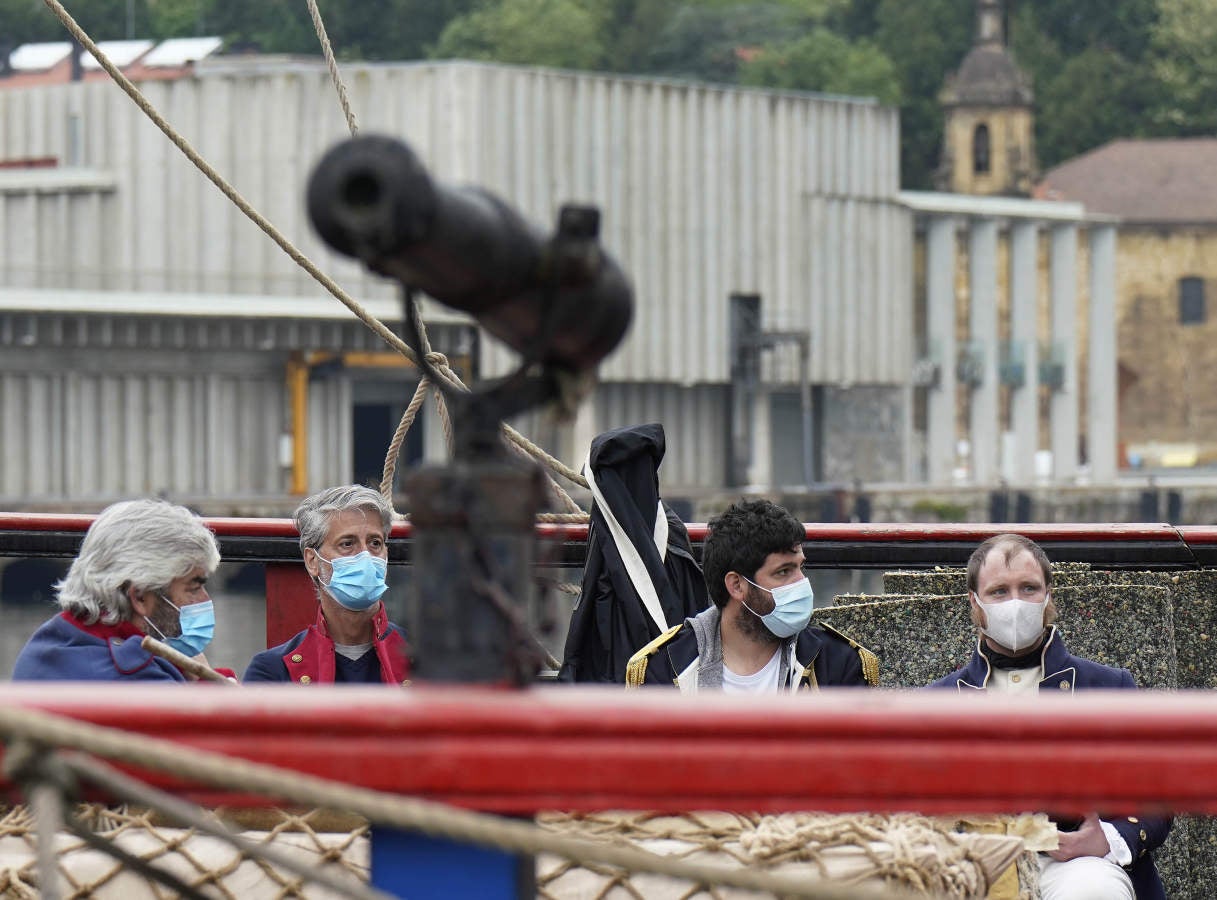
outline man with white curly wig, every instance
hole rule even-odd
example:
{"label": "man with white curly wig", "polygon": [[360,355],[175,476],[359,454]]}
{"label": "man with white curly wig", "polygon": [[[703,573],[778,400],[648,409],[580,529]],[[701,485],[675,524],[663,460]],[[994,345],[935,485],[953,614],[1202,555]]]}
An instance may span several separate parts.
{"label": "man with white curly wig", "polygon": [[201,519],[186,508],[160,500],[145,499],[116,503],[103,510],[93,522],[65,578],[54,586],[62,612],[38,628],[17,657],[13,680],[133,681],[180,682],[193,679],[166,660],[148,653],[140,644],[147,634],[206,664],[203,653],[214,632],[214,613],[205,583],[220,562],[217,540]]}

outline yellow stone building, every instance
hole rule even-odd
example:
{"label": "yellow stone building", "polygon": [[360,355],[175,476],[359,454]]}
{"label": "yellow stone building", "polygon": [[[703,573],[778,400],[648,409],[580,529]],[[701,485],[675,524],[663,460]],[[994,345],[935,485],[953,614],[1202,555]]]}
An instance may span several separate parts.
{"label": "yellow stone building", "polygon": [[[1209,373],[1217,371],[1217,319],[1208,315],[1207,300],[1217,277],[1217,138],[1117,140],[1055,167],[1038,180],[1034,144],[1034,97],[1032,87],[1005,45],[1001,0],[977,0],[975,43],[956,71],[948,78],[940,96],[944,112],[944,139],[938,188],[956,194],[1019,196],[1080,203],[1088,216],[1118,219],[1116,281],[1118,381],[1117,417],[1122,460],[1149,466],[1217,463],[1217,391]],[[1079,402],[1086,403],[1087,285],[1080,279],[1077,312]],[[958,332],[963,342],[968,331],[966,249],[961,240],[957,277],[959,297]],[[1047,252],[1042,236],[1037,291],[1042,298],[1048,288]],[[1005,333],[1008,293],[1002,283],[995,298]],[[1006,269],[1009,236],[1003,231],[998,251],[999,268]],[[1086,241],[1078,245],[1079,263],[1085,268]],[[967,403],[960,403],[960,429],[967,415]],[[1041,302],[1040,334],[1045,334],[1046,316]]]}
{"label": "yellow stone building", "polygon": [[1217,138],[1116,140],[1048,171],[1035,192],[1042,199],[1081,201],[1089,212],[1117,216],[1117,291],[1120,439],[1130,457],[1147,465],[1182,465],[1217,462],[1217,317],[1208,316],[1208,296],[1217,281]]}

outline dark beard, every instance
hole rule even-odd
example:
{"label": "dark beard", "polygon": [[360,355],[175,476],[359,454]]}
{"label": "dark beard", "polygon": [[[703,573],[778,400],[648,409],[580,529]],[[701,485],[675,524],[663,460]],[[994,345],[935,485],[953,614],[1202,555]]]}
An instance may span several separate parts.
{"label": "dark beard", "polygon": [[[181,636],[180,613],[171,605],[162,599],[158,599],[153,615],[145,617],[155,626],[154,630],[159,629],[166,639]],[[152,637],[159,637],[160,635],[153,633]]]}
{"label": "dark beard", "polygon": [[[759,644],[769,644],[780,640],[768,628],[759,617],[748,608],[741,606],[737,614],[736,624],[744,637]],[[761,593],[751,588],[747,606],[754,606],[755,595]]]}

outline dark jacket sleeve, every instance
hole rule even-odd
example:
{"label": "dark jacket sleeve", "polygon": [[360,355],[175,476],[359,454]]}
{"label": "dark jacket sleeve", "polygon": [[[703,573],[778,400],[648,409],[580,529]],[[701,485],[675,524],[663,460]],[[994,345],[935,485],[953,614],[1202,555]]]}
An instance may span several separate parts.
{"label": "dark jacket sleeve", "polygon": [[[1131,870],[1137,867],[1141,861],[1164,843],[1173,825],[1173,817],[1123,817],[1109,818],[1103,815],[1102,819],[1114,826],[1130,849],[1132,856],[1132,863],[1127,867]],[[1136,689],[1136,683],[1130,671],[1126,669],[1119,669],[1119,680],[1116,689]]]}
{"label": "dark jacket sleeve", "polygon": [[1137,860],[1161,846],[1169,834],[1173,822],[1173,818],[1141,817],[1126,817],[1110,818],[1102,817],[1115,827],[1131,851],[1134,865]]}
{"label": "dark jacket sleeve", "polygon": [[260,652],[253,657],[248,665],[242,678],[242,683],[265,682],[285,683],[289,680],[286,666],[279,655],[273,649]]}
{"label": "dark jacket sleeve", "polygon": [[861,657],[857,649],[844,642],[830,636],[825,642],[814,663],[814,669],[819,687],[869,686],[863,670]]}

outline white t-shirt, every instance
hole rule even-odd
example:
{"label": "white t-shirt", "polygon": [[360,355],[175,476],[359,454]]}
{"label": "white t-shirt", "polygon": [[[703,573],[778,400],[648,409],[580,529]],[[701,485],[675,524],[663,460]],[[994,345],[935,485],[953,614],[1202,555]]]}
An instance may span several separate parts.
{"label": "white t-shirt", "polygon": [[782,647],[778,647],[769,661],[756,673],[749,675],[740,675],[733,672],[724,664],[722,674],[722,688],[724,693],[735,694],[777,693],[779,686],[780,656]]}
{"label": "white t-shirt", "polygon": [[372,643],[370,642],[360,644],[348,645],[335,642],[334,647],[336,653],[352,661],[357,661],[372,648]]}

